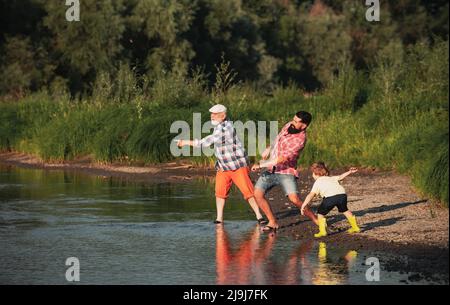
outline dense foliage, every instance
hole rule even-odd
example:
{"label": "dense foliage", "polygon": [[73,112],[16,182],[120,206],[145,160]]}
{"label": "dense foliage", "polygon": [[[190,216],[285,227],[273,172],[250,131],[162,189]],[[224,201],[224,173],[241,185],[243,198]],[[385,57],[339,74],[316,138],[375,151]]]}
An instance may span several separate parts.
{"label": "dense foliage", "polygon": [[[410,175],[418,190],[448,205],[448,1],[382,1],[381,23],[366,22],[364,1],[214,0],[179,0],[81,1],[81,22],[66,22],[64,1],[24,0],[0,0],[0,7],[0,75],[0,149],[32,153],[46,160],[61,161],[89,155],[99,162],[163,162],[173,159],[168,149],[175,134],[168,133],[171,123],[177,120],[192,122],[192,112],[202,112],[204,121],[208,120],[207,110],[212,103],[221,102],[229,107],[233,119],[287,122],[298,110],[309,110],[315,118],[309,130],[309,141],[299,164],[304,167],[320,159],[334,167],[354,165],[391,169]],[[192,162],[210,163],[212,159],[196,156]]]}

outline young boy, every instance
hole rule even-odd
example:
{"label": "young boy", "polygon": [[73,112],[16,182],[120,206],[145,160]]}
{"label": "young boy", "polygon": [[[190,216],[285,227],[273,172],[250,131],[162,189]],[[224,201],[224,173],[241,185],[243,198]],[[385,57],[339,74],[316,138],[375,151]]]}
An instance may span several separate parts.
{"label": "young boy", "polygon": [[356,168],[352,168],[348,171],[339,176],[329,176],[329,171],[323,162],[318,162],[311,165],[311,168],[313,177],[315,181],[311,191],[306,198],[301,208],[301,212],[303,215],[304,210],[311,202],[316,195],[319,195],[324,199],[318,209],[319,232],[313,236],[318,237],[327,236],[326,227],[326,221],[325,216],[335,207],[337,207],[339,212],[344,214],[352,227],[346,232],[351,233],[357,233],[361,231],[357,224],[356,218],[347,207],[347,197],[345,189],[341,186],[339,182],[349,175],[358,171]]}

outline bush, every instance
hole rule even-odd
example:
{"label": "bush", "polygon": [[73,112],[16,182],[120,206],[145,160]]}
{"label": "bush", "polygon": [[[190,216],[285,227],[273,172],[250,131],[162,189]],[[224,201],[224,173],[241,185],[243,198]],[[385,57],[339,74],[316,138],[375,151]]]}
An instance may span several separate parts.
{"label": "bush", "polygon": [[16,104],[8,103],[0,103],[0,150],[5,150],[9,151],[13,149],[17,144],[21,137],[22,127],[23,123],[18,115],[18,107]]}
{"label": "bush", "polygon": [[[312,112],[313,120],[308,132],[308,143],[300,158],[300,165],[307,167],[314,161],[323,160],[332,167],[363,166],[391,169],[410,175],[415,186],[426,195],[448,204],[448,42],[438,42],[433,48],[418,43],[396,58],[380,54],[369,78],[348,66],[342,66],[340,72],[326,89],[312,96],[304,96],[303,90],[293,84],[286,87],[275,87],[273,92],[263,91],[252,83],[231,83],[230,78],[233,74],[223,67],[223,72],[211,94],[205,92],[203,75],[194,72],[193,78],[171,72],[150,84],[124,66],[118,76],[111,77],[106,74],[99,74],[91,97],[82,103],[67,99],[63,85],[61,90],[52,90],[50,95],[43,91],[29,96],[14,104],[0,102],[0,148],[34,153],[48,160],[68,160],[84,154],[92,154],[96,160],[109,162],[129,160],[156,163],[173,159],[169,149],[173,135],[168,132],[173,121],[180,120],[191,122],[193,112],[201,112],[203,122],[209,120],[208,108],[215,102],[224,103],[230,110],[230,119],[244,122],[248,120],[279,121],[279,127],[290,120],[297,111],[304,110]],[[192,163],[211,165],[213,159],[202,156],[189,158]]]}
{"label": "bush", "polygon": [[128,158],[127,143],[128,139],[132,133],[137,119],[133,108],[127,105],[125,106],[105,107],[98,116],[99,128],[92,137],[92,141],[90,143],[90,152],[92,152],[96,160],[111,162],[117,161],[126,161]]}
{"label": "bush", "polygon": [[180,107],[185,108],[192,108],[206,101],[207,96],[204,90],[204,84],[200,76],[196,76],[193,78],[188,78],[183,75],[174,73],[169,73],[157,79],[153,85],[150,92],[150,96],[153,103],[160,106],[166,106],[176,108]]}
{"label": "bush", "polygon": [[170,152],[170,145],[172,140],[175,135],[169,133],[170,127],[173,121],[183,119],[189,122],[188,117],[192,114],[182,111],[165,109],[164,115],[159,114],[158,109],[146,116],[138,122],[127,142],[127,150],[131,158],[135,160],[142,160],[146,162],[155,163],[164,162],[173,158]]}

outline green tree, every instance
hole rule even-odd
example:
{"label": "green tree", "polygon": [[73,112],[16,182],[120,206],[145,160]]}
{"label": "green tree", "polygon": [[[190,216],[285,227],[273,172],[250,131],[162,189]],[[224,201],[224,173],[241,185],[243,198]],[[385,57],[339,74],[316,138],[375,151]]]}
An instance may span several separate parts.
{"label": "green tree", "polygon": [[189,41],[184,37],[185,33],[189,30],[193,16],[192,15],[195,2],[184,0],[180,1],[172,0],[147,0],[136,2],[130,6],[131,13],[127,18],[127,23],[130,30],[127,37],[131,37],[125,43],[129,44],[134,49],[133,54],[137,55],[137,63],[145,68],[151,78],[155,78],[165,71],[177,71],[184,74],[188,69],[189,63],[195,54]]}
{"label": "green tree", "polygon": [[114,68],[122,47],[120,41],[124,28],[123,19],[121,15],[123,7],[121,0],[106,0],[102,1],[88,0],[80,1],[80,22],[68,22],[65,17],[65,12],[69,8],[58,1],[51,1],[45,2],[45,7],[47,15],[44,19],[44,25],[51,31],[53,38],[54,51],[57,52],[57,59],[60,70],[67,77],[71,80],[72,89],[76,91],[85,90],[95,78],[95,74],[99,71],[112,71]]}
{"label": "green tree", "polygon": [[260,34],[260,29],[254,14],[250,14],[246,8],[240,0],[231,0],[227,1],[213,0],[199,0],[197,4],[195,18],[188,34],[188,39],[192,42],[196,55],[193,59],[192,65],[204,67],[206,72],[210,74],[210,80],[213,84],[216,70],[215,65],[221,61],[222,54],[230,62],[231,68],[237,72],[237,78],[240,80],[257,80],[259,77],[258,65],[263,54],[265,54],[265,44]]}
{"label": "green tree", "polygon": [[50,61],[46,50],[41,46],[34,47],[29,38],[16,36],[7,38],[2,50],[2,60],[0,66],[0,90],[1,94],[9,94],[16,98],[24,96],[29,91],[34,91],[38,90],[49,82],[53,74],[55,67]]}

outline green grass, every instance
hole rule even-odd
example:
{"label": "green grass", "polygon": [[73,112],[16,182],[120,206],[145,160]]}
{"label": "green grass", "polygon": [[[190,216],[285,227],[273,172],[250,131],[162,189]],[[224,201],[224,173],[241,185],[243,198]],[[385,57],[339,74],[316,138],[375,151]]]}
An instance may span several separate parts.
{"label": "green grass", "polygon": [[[380,57],[377,65],[367,74],[355,71],[348,65],[342,67],[341,71],[324,90],[309,97],[304,97],[304,91],[293,83],[285,87],[278,86],[270,93],[249,83],[228,85],[225,92],[207,91],[201,74],[190,77],[173,74],[166,75],[150,84],[144,79],[140,79],[132,72],[123,67],[115,78],[102,73],[93,88],[92,94],[82,100],[44,92],[36,93],[14,103],[0,102],[0,149],[27,152],[37,155],[46,160],[57,161],[69,160],[86,155],[92,155],[98,162],[135,161],[149,163],[167,162],[173,159],[168,148],[175,134],[168,133],[171,123],[177,120],[192,122],[192,112],[201,112],[203,122],[209,119],[208,108],[215,102],[224,103],[229,109],[232,120],[278,121],[280,126],[290,120],[297,111],[304,110],[313,113],[313,120],[308,133],[308,143],[298,164],[305,168],[315,161],[322,160],[332,167],[361,166],[395,170],[411,177],[414,184],[421,193],[448,205],[448,42],[442,42],[431,48],[419,44],[406,51],[404,55],[394,63],[391,59]],[[191,157],[190,161],[198,165],[212,165],[215,158]]]}

